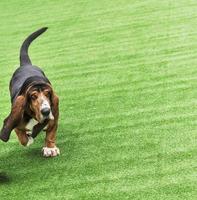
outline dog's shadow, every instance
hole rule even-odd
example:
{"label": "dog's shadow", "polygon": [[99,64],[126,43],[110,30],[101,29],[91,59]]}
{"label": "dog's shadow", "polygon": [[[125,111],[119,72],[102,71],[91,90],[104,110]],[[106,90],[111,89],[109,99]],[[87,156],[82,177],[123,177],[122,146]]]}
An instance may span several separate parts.
{"label": "dog's shadow", "polygon": [[[0,163],[0,185],[10,184],[17,181],[21,181],[23,180],[23,176],[20,174],[23,173],[24,167],[28,170],[29,170],[29,166],[30,160],[35,160],[37,163],[40,158],[41,160],[41,156],[38,148],[26,149],[21,149],[16,147],[17,150],[15,152],[14,150],[10,151],[7,154],[0,157],[1,162]],[[13,145],[16,146],[18,145]]]}
{"label": "dog's shadow", "polygon": [[[42,138],[40,138],[36,139],[35,144],[28,148],[19,146],[19,144],[17,143],[11,144],[15,146],[6,154],[0,156],[0,185],[12,183],[16,183],[18,184],[22,183],[25,179],[29,178],[29,174],[32,170],[33,174],[35,171],[40,169],[39,173],[43,173],[43,177],[47,171],[49,172],[48,177],[52,176],[54,169],[58,170],[58,167],[62,167],[60,163],[65,162],[66,162],[72,157],[73,149],[74,145],[75,147],[75,142],[71,139],[65,139],[65,136],[61,136],[57,139],[59,140],[57,144],[60,149],[61,152],[60,156],[59,156],[52,158],[46,158],[42,156],[42,150],[43,142]],[[43,170],[43,166],[47,166],[45,170]],[[76,134],[74,137],[78,137]],[[2,145],[8,145],[6,144],[2,143],[4,144]]]}
{"label": "dog's shadow", "polygon": [[7,184],[11,182],[11,177],[8,176],[6,172],[0,172],[0,184]]}

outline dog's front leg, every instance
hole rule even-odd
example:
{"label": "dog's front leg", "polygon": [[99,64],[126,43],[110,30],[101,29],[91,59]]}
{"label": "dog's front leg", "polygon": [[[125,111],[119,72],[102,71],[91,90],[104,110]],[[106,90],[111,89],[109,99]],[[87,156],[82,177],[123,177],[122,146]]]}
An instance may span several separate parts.
{"label": "dog's front leg", "polygon": [[7,142],[9,140],[12,129],[13,131],[14,125],[11,119],[11,118],[10,114],[4,121],[3,127],[2,128],[0,132],[0,139],[5,142]]}
{"label": "dog's front leg", "polygon": [[58,147],[57,148],[55,142],[56,138],[57,124],[58,123],[53,122],[53,120],[49,122],[46,132],[45,145],[45,147],[43,147],[43,156],[46,157],[54,157],[60,154],[60,151]]}
{"label": "dog's front leg", "polygon": [[9,115],[4,121],[3,127],[2,128],[0,132],[0,139],[5,142],[7,142],[9,139],[11,132],[17,125],[21,120],[23,116],[24,110],[25,98],[22,96],[18,96],[14,103],[13,103],[11,111]]}
{"label": "dog's front leg", "polygon": [[58,124],[59,113],[59,109],[58,107],[59,101],[58,97],[54,94],[52,98],[52,111],[54,118],[54,120],[50,120],[48,123],[46,131],[45,146],[44,148],[43,146],[43,156],[48,157],[52,157],[56,156],[60,154],[59,148],[56,147],[55,143],[56,135]]}

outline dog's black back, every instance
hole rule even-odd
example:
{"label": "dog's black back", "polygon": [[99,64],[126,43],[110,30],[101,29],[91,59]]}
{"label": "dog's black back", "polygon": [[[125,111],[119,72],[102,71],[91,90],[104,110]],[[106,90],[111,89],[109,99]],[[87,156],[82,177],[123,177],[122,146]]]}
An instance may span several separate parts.
{"label": "dog's black back", "polygon": [[26,84],[34,80],[35,79],[40,82],[42,82],[49,83],[49,82],[44,73],[39,67],[35,66],[33,66],[30,59],[28,54],[28,50],[29,46],[34,39],[35,39],[41,34],[47,30],[47,27],[43,27],[45,28],[42,28],[28,36],[26,40],[23,43],[20,50],[20,66],[14,73],[10,82],[10,89],[11,101],[13,102],[20,93],[21,92],[21,88],[24,88],[24,84]]}

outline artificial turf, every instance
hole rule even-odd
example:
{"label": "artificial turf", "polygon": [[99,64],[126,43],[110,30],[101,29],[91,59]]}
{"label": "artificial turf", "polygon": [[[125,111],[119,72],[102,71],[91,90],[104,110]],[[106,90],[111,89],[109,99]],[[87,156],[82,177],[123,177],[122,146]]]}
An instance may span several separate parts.
{"label": "artificial turf", "polygon": [[42,67],[60,98],[60,115],[57,144],[61,151],[61,156],[47,160],[41,156],[41,150],[44,138],[44,133],[40,134],[33,145],[28,148],[20,147],[14,131],[8,143],[0,142],[0,200],[27,199],[41,200],[50,199],[89,199],[93,200],[108,199],[117,200],[134,199],[145,200],[150,199],[157,200],[196,199],[197,191],[196,185],[197,177],[197,150],[196,146],[197,136],[196,131],[197,81],[197,4],[195,0],[166,1],[146,0],[117,0],[111,1],[101,0],[97,1],[85,0],[58,0],[54,1],[46,0],[17,0],[0,0],[0,125],[10,110],[10,102],[8,89],[9,81],[13,72],[19,64],[18,58],[20,45],[27,35],[41,27],[48,26],[48,31],[31,44],[30,55],[33,63]]}

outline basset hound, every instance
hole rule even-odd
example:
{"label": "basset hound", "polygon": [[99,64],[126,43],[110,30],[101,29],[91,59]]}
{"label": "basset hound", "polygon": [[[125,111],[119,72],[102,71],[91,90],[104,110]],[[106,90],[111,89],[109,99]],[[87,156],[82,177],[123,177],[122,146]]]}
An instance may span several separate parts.
{"label": "basset hound", "polygon": [[59,102],[58,97],[55,93],[50,82],[42,70],[38,67],[32,64],[28,54],[28,49],[32,41],[48,29],[44,27],[29,35],[23,43],[20,50],[20,66],[14,73],[11,79],[9,88],[10,92],[11,100],[11,111],[7,118],[4,121],[3,126],[0,132],[0,139],[6,142],[8,141],[12,130],[14,129],[16,133],[21,144],[25,146],[28,146],[33,143],[34,139],[38,134],[42,130],[46,131],[45,144],[42,150],[45,157],[52,157],[56,156],[60,154],[59,148],[57,148],[55,143],[59,112],[58,105]]}

